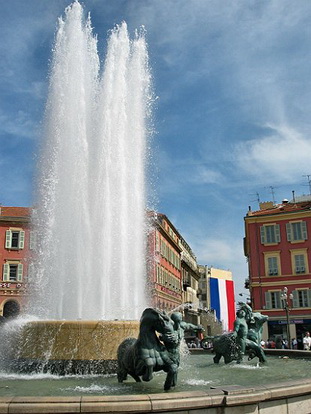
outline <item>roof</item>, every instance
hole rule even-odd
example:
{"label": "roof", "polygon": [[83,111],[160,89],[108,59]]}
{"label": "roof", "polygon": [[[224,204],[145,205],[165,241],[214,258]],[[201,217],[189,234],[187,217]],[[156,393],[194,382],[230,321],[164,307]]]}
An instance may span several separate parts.
{"label": "roof", "polygon": [[10,207],[0,206],[0,216],[3,217],[30,217],[31,213],[31,208],[27,207]]}
{"label": "roof", "polygon": [[302,211],[306,211],[311,210],[311,201],[307,201],[303,202],[290,202],[279,204],[269,208],[258,210],[260,211],[249,211],[246,216],[254,216],[275,215],[280,214],[297,212]]}

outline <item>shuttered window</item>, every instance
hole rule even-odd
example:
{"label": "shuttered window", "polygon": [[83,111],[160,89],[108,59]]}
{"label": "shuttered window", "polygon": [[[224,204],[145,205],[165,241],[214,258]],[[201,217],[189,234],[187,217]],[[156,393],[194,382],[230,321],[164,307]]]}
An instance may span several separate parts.
{"label": "shuttered window", "polygon": [[277,257],[268,257],[267,262],[268,260],[268,275],[270,276],[274,275],[278,275],[279,274],[278,267],[278,261]]}
{"label": "shuttered window", "polygon": [[309,289],[305,289],[301,290],[295,290],[292,292],[293,296],[293,308],[311,307],[311,290]]}
{"label": "shuttered window", "polygon": [[8,230],[6,231],[5,244],[5,248],[10,249],[24,249],[25,237],[25,232],[21,230]]}
{"label": "shuttered window", "polygon": [[282,308],[281,303],[281,292],[279,291],[269,291],[265,293],[266,309],[280,309]]}
{"label": "shuttered window", "polygon": [[272,225],[264,225],[260,227],[260,232],[261,242],[262,244],[266,244],[279,243],[280,241],[280,228],[279,224],[274,224]]}
{"label": "shuttered window", "polygon": [[308,239],[307,230],[307,223],[303,221],[299,221],[301,222],[290,222],[286,224],[286,226],[287,240],[292,242],[297,241],[301,241],[306,240]]}
{"label": "shuttered window", "polygon": [[3,274],[2,278],[4,282],[22,282],[23,278],[23,264],[21,263],[5,263],[3,266]]}
{"label": "shuttered window", "polygon": [[294,255],[295,267],[295,273],[297,274],[306,273],[305,258],[306,257],[302,254],[297,254],[299,255]]}

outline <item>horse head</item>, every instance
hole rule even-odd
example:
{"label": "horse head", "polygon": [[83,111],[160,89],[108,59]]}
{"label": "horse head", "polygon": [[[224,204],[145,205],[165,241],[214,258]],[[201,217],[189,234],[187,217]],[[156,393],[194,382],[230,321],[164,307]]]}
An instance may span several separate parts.
{"label": "horse head", "polygon": [[147,326],[151,329],[158,332],[158,333],[163,334],[168,331],[172,331],[173,329],[173,322],[167,314],[155,308],[148,308],[144,310],[140,320],[140,324],[142,328],[143,327]]}

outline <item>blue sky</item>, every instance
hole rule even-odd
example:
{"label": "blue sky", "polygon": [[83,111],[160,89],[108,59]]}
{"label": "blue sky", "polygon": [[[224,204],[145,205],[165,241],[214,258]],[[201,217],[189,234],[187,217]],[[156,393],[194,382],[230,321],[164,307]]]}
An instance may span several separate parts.
{"label": "blue sky", "polygon": [[[167,215],[191,246],[200,263],[232,270],[237,292],[243,292],[243,283],[247,275],[247,267],[243,252],[244,217],[250,205],[255,211],[258,207],[256,192],[262,201],[272,200],[271,186],[276,203],[292,196],[292,189],[298,195],[310,193],[306,176],[311,173],[311,127],[311,4],[309,0],[264,0],[258,1],[190,0],[84,0],[85,13],[90,12],[94,31],[98,36],[100,55],[104,58],[108,31],[125,19],[131,34],[143,24],[146,29],[156,100],[154,115],[155,132],[152,143],[152,164],[157,166],[152,184],[153,192],[156,196],[158,210]],[[71,1],[57,0],[1,0],[0,5],[0,141],[0,204],[8,206],[31,206],[36,156],[47,91],[49,64],[57,21]]]}

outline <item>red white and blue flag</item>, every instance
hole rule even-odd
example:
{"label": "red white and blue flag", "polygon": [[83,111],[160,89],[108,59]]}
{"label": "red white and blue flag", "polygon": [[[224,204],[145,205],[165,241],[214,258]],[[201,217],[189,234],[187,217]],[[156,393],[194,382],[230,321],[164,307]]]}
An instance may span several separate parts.
{"label": "red white and blue flag", "polygon": [[234,282],[231,280],[227,280],[215,278],[210,277],[210,287],[211,309],[215,310],[217,319],[222,322],[224,331],[232,331],[235,318],[235,311],[234,288]]}

